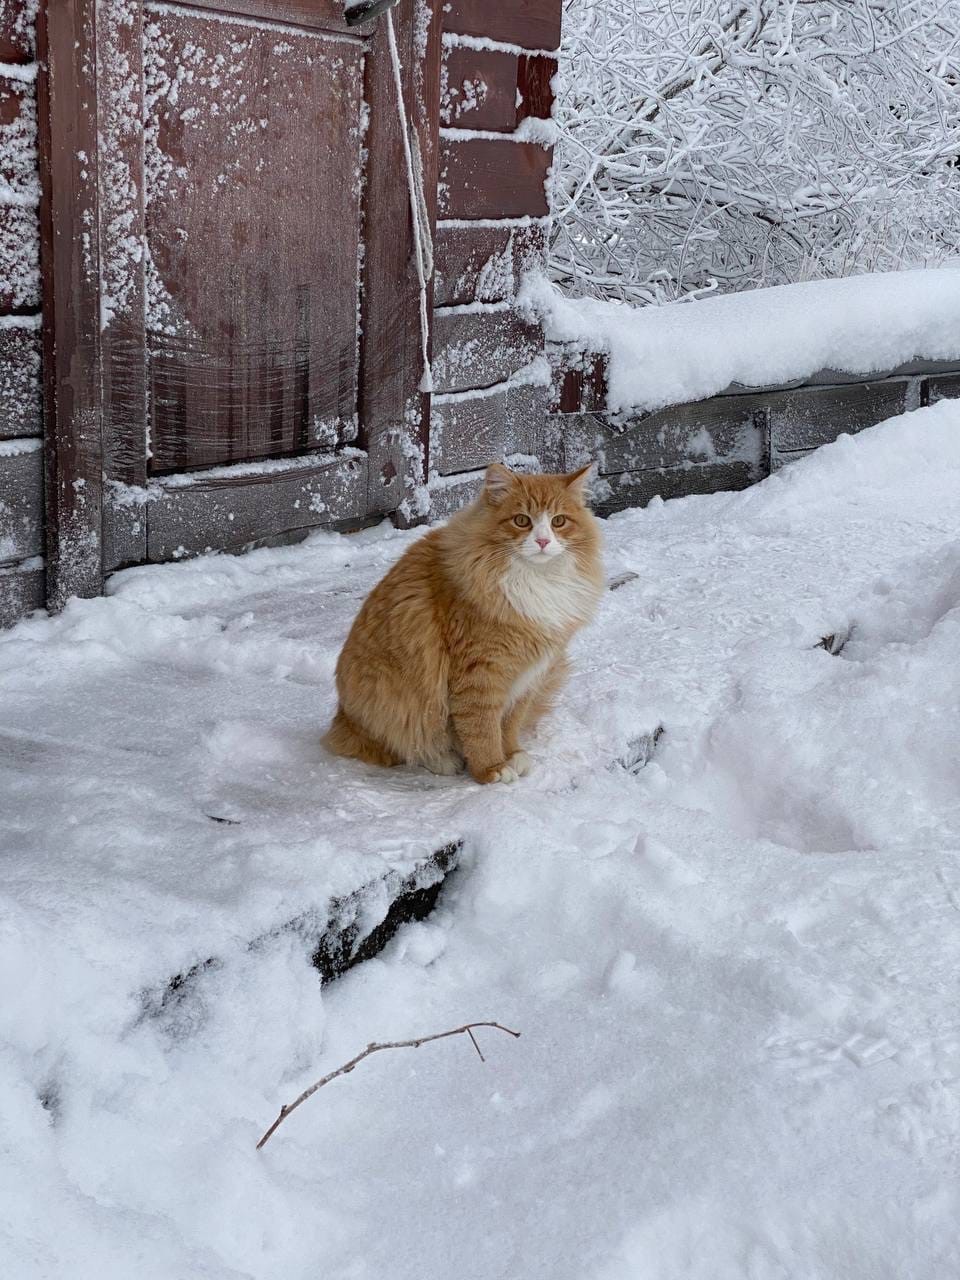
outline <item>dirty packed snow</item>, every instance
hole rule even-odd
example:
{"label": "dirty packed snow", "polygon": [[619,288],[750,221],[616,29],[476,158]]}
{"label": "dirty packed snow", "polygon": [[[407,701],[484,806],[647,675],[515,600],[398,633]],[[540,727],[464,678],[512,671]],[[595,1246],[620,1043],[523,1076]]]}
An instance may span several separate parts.
{"label": "dirty packed snow", "polygon": [[[939,1280],[960,1274],[960,760],[960,405],[943,402],[829,446],[746,492],[693,498],[615,515],[606,525],[609,591],[596,625],[576,642],[576,674],[558,712],[533,743],[536,773],[510,788],[362,767],[324,757],[317,738],[331,709],[334,658],[361,597],[416,534],[317,535],[302,546],[130,571],[114,579],[111,599],[73,604],[57,620],[32,619],[0,638],[0,973],[0,1257],[14,1280],[348,1280],[800,1280]],[[465,838],[465,859],[429,921],[404,928],[386,951],[322,992],[297,934],[271,931],[383,866],[399,868],[453,835]],[[482,1063],[465,1038],[375,1056],[310,1099],[258,1153],[254,1144],[281,1104],[374,1039],[405,1038],[491,1017],[523,1032],[519,1040],[481,1031]],[[151,998],[174,976],[214,956],[172,1002]]]}
{"label": "dirty packed snow", "polygon": [[653,411],[668,405],[712,397],[736,384],[748,387],[772,386],[801,381],[827,369],[853,375],[887,372],[916,360],[960,362],[960,265],[794,283],[662,305],[637,308],[620,302],[566,297],[543,277],[530,276],[522,292],[523,303],[540,315],[551,340],[585,350],[609,353],[607,407],[612,411]]}

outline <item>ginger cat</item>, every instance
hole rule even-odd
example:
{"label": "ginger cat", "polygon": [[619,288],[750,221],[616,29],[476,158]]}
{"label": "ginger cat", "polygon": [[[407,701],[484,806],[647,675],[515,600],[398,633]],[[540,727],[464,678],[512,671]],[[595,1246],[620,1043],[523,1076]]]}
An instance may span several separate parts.
{"label": "ginger cat", "polygon": [[566,648],[571,636],[592,617],[603,590],[600,525],[586,505],[584,489],[590,466],[571,475],[518,475],[500,463],[489,466],[479,499],[410,547],[363,603],[338,660],[336,672],[339,707],[324,742],[333,753],[378,765],[419,764],[438,774],[456,774],[465,764],[478,783],[512,782],[531,768],[519,738],[548,710],[567,673]]}

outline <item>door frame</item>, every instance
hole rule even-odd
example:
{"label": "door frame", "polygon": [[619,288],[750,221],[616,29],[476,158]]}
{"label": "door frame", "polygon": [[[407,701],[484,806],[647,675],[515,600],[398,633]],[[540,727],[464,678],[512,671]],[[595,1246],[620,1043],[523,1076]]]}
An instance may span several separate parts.
{"label": "door frame", "polygon": [[[145,374],[145,291],[143,254],[128,249],[145,242],[143,190],[135,180],[143,147],[142,66],[144,0],[45,0],[38,16],[38,107],[45,459],[47,604],[58,611],[70,597],[99,595],[107,572],[150,559],[147,532],[150,503],[162,500],[162,486],[147,485],[148,395]],[[366,483],[351,488],[356,520],[406,510],[408,523],[416,516],[416,492],[428,474],[430,395],[421,391],[420,301],[401,124],[385,16],[352,29],[368,39],[364,95],[369,110],[367,170],[360,229],[364,247],[359,364],[360,447],[366,452]],[[436,223],[442,0],[402,0],[392,11],[400,57],[407,126],[419,145],[431,234]],[[238,16],[295,24],[299,0],[229,0]],[[216,8],[216,0],[190,0],[185,9]],[[427,316],[432,318],[432,279],[428,284]],[[277,529],[264,527],[264,536],[277,537]]]}

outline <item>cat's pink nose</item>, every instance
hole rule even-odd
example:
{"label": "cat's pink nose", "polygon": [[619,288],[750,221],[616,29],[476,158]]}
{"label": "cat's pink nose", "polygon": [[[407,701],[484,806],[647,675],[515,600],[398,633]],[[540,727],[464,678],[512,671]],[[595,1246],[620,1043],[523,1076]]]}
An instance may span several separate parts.
{"label": "cat's pink nose", "polygon": [[541,550],[544,550],[549,544],[549,538],[537,537],[536,541]]}

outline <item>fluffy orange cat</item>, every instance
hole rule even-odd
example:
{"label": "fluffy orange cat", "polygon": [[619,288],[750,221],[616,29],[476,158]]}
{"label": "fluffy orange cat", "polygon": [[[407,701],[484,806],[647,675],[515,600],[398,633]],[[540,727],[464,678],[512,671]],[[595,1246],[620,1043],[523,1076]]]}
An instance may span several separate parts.
{"label": "fluffy orange cat", "polygon": [[324,741],[334,753],[378,765],[416,764],[443,775],[458,772],[465,763],[478,783],[510,782],[529,771],[530,761],[519,740],[549,708],[567,673],[566,648],[571,636],[592,617],[603,589],[600,525],[585,504],[586,468],[571,475],[520,475],[497,463],[486,470],[484,487],[477,501],[413,544],[365,600],[342,650],[335,673],[340,706]]}

